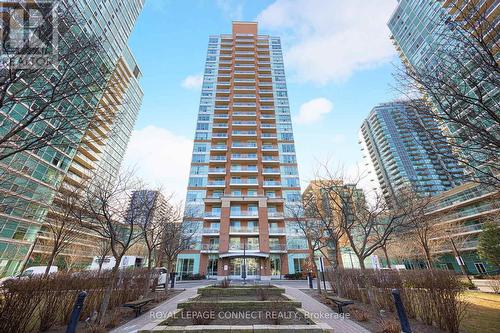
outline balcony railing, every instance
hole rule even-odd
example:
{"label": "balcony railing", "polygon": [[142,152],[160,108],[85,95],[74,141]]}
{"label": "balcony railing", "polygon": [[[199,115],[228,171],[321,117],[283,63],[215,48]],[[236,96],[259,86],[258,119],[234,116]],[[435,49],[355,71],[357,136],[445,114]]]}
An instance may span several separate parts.
{"label": "balcony railing", "polygon": [[287,246],[282,244],[271,244],[269,245],[270,251],[285,251],[287,250]]}
{"label": "balcony railing", "polygon": [[209,171],[207,172],[214,174],[214,173],[219,174],[224,174],[226,173],[226,169],[224,168],[209,168]]}
{"label": "balcony railing", "polygon": [[280,187],[281,187],[281,182],[277,181],[264,181],[263,185],[265,186]]}
{"label": "balcony railing", "polygon": [[256,210],[252,210],[250,211],[231,211],[230,214],[231,217],[258,217],[258,211]]}
{"label": "balcony railing", "polygon": [[264,162],[279,162],[279,158],[275,156],[263,156],[262,158]]}
{"label": "balcony railing", "polygon": [[276,168],[264,168],[263,170],[263,174],[280,174],[280,169]]}
{"label": "balcony railing", "polygon": [[243,250],[250,251],[259,251],[259,247],[258,245],[254,245],[248,244],[245,246],[242,244],[229,244],[229,250],[234,251],[245,251]]}
{"label": "balcony railing", "polygon": [[247,167],[236,167],[232,166],[230,171],[233,172],[256,172],[259,170],[255,167],[253,168]]}
{"label": "balcony railing", "polygon": [[279,234],[284,234],[286,233],[286,229],[285,228],[281,228],[275,227],[273,228],[269,228],[269,234],[274,234],[272,235]]}
{"label": "balcony railing", "polygon": [[269,212],[268,210],[267,216],[268,214],[268,218],[282,218],[284,217],[283,212]]}
{"label": "balcony railing", "polygon": [[233,143],[232,146],[232,148],[257,148],[257,144],[255,143]]}
{"label": "balcony railing", "polygon": [[207,186],[213,186],[220,187],[225,185],[225,181],[221,181],[223,180],[219,181],[209,181],[207,182]]}
{"label": "balcony railing", "polygon": [[232,134],[234,136],[255,136],[257,135],[256,131],[233,131]]}
{"label": "balcony railing", "polygon": [[211,150],[227,150],[227,146],[225,145],[213,145],[215,146],[211,146]]}
{"label": "balcony railing", "polygon": [[258,185],[258,183],[257,179],[231,179],[230,184],[231,185]]}
{"label": "balcony railing", "polygon": [[213,128],[228,128],[228,124],[226,123],[213,123]]}
{"label": "balcony railing", "polygon": [[221,214],[220,212],[205,212],[204,215],[205,218],[220,218]]}
{"label": "balcony railing", "polygon": [[213,133],[212,136],[214,138],[228,138],[228,134],[226,133]]}
{"label": "balcony railing", "polygon": [[278,146],[274,145],[263,145],[262,148],[263,151],[276,151],[278,150]]}
{"label": "balcony railing", "polygon": [[232,106],[239,107],[256,107],[256,103],[248,103],[236,102],[232,104],[234,105]]}
{"label": "balcony railing", "polygon": [[219,249],[219,244],[201,244],[201,251],[218,251]]}
{"label": "balcony railing", "polygon": [[234,126],[255,126],[258,124],[254,121],[233,121],[232,124]]}
{"label": "balcony railing", "polygon": [[234,160],[256,160],[257,158],[257,154],[231,154],[231,159]]}
{"label": "balcony railing", "polygon": [[233,112],[233,117],[242,116],[247,117],[251,117],[256,116],[256,112],[249,112],[239,111],[237,112]]}
{"label": "balcony railing", "polygon": [[218,234],[220,233],[220,229],[212,228],[205,228],[202,230],[202,234],[206,234],[213,235]]}
{"label": "balcony railing", "polygon": [[257,233],[259,232],[259,228],[257,227],[230,227],[230,232],[233,233]]}
{"label": "balcony railing", "polygon": [[223,162],[227,161],[227,160],[226,156],[210,156],[210,159],[208,159],[212,162]]}

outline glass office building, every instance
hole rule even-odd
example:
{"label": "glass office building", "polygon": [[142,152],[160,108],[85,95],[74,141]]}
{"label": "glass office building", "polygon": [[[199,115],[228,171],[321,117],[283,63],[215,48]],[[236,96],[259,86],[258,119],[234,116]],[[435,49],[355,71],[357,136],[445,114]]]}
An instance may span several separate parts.
{"label": "glass office building", "polygon": [[302,270],[307,256],[307,246],[304,238],[287,213],[287,207],[300,204],[301,196],[280,38],[258,34],[257,23],[247,22],[233,22],[233,33],[209,37],[209,41],[187,194],[185,223],[190,223],[197,231],[197,246],[178,255],[176,269],[181,277],[190,274],[201,274],[220,279],[227,277],[238,279],[246,273],[246,278],[266,280]]}
{"label": "glass office building", "polygon": [[[80,0],[75,2],[62,1],[62,5],[70,7],[69,15],[73,16],[78,24],[72,31],[73,36],[61,35],[60,42],[64,42],[66,38],[97,38],[102,43],[103,51],[93,56],[95,60],[95,68],[89,68],[89,72],[94,73],[99,71],[98,66],[105,66],[111,74],[106,77],[93,76],[96,83],[121,82],[119,86],[112,83],[113,91],[107,89],[96,94],[85,107],[91,123],[76,130],[71,135],[70,141],[77,144],[68,145],[65,149],[52,145],[33,151],[21,152],[0,161],[0,173],[3,177],[0,188],[0,276],[11,275],[19,270],[33,246],[35,239],[40,238],[34,253],[42,253],[47,252],[43,241],[51,238],[43,231],[39,232],[58,193],[64,195],[64,190],[76,185],[100,166],[111,173],[117,171],[134,122],[138,112],[142,94],[138,84],[140,72],[127,46],[127,41],[144,4],[143,0],[112,1],[94,0]],[[0,128],[5,128],[15,120],[16,113],[29,106],[18,104],[9,109],[2,109],[0,115]],[[72,100],[62,100],[61,107],[67,107],[81,96],[77,96]],[[88,243],[82,235],[82,243]],[[59,71],[58,67],[51,70]]]}
{"label": "glass office building", "polygon": [[[393,201],[400,190],[406,187],[411,188],[417,193],[423,196],[430,196],[450,189],[459,184],[463,181],[463,170],[451,156],[451,148],[444,140],[432,141],[431,136],[440,134],[440,129],[432,118],[420,114],[406,102],[392,102],[381,104],[375,107],[361,126],[360,137],[363,152],[373,174],[373,180],[378,182],[384,196],[388,202]],[[418,130],[415,125],[418,118],[428,131]],[[432,130],[434,134],[430,134]]]}

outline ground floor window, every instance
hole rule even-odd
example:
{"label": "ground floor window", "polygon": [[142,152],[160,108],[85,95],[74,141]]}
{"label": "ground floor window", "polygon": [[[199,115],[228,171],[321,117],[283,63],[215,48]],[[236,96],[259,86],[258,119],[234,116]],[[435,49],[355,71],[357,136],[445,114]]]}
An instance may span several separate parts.
{"label": "ground floor window", "polygon": [[280,275],[281,275],[281,261],[279,257],[271,257],[270,260],[271,275],[275,276]]}
{"label": "ground floor window", "polygon": [[305,259],[303,258],[294,258],[294,265],[295,273],[301,273],[305,267]]}
{"label": "ground floor window", "polygon": [[181,275],[185,275],[192,274],[194,270],[194,259],[179,259],[178,263],[179,265],[177,272],[181,274]]}
{"label": "ground floor window", "polygon": [[484,274],[486,273],[486,269],[483,263],[479,262],[480,263],[474,263],[474,265],[479,274]]}
{"label": "ground floor window", "polygon": [[208,259],[208,261],[207,274],[213,276],[217,275],[218,265],[218,259],[216,258],[212,259]]}
{"label": "ground floor window", "polygon": [[255,258],[246,258],[245,260],[242,258],[234,258],[230,260],[229,268],[231,276],[241,276],[245,263],[246,269],[246,275],[249,276],[259,275],[260,271],[259,260]]}

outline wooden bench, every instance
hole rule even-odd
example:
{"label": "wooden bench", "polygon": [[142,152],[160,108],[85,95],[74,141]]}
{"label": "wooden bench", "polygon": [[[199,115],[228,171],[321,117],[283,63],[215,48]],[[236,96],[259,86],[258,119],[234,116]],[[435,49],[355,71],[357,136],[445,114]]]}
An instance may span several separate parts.
{"label": "wooden bench", "polygon": [[131,308],[135,311],[135,316],[137,317],[141,314],[142,310],[143,307],[154,300],[154,298],[142,298],[144,299],[135,300],[137,301],[128,302],[122,305],[122,307],[126,307]]}
{"label": "wooden bench", "polygon": [[346,299],[336,296],[326,296],[327,299],[337,305],[338,311],[339,314],[343,314],[343,308],[349,305],[354,304],[354,301],[348,300],[350,299]]}

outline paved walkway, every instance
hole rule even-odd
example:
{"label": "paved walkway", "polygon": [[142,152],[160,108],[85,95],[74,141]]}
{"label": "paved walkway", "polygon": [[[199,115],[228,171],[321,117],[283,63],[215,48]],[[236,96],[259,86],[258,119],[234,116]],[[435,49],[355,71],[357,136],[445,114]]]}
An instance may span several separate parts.
{"label": "paved walkway", "polygon": [[[307,283],[291,283],[283,281],[275,281],[278,283],[271,283],[284,288],[287,295],[302,303],[302,308],[308,312],[315,321],[324,323],[330,326],[335,333],[370,333],[370,332],[351,320],[337,316],[332,309],[303,292],[299,288],[307,288]],[[167,318],[168,313],[175,311],[178,303],[184,301],[197,294],[197,288],[210,283],[202,282],[189,284],[177,283],[178,288],[186,287],[186,290],[145,313],[123,325],[111,331],[111,333],[134,333],[143,327],[154,322],[158,323]]]}
{"label": "paved walkway", "polygon": [[110,332],[113,333],[131,333],[136,332],[140,329],[146,325],[156,321],[160,322],[166,319],[169,313],[177,309],[177,304],[190,298],[197,294],[198,285],[187,289],[179,294],[172,298],[167,300],[156,307],[144,313],[140,316],[115,329]]}
{"label": "paved walkway", "polygon": [[298,289],[290,286],[284,286],[287,295],[302,303],[302,308],[308,312],[314,321],[325,323],[331,327],[335,333],[370,333],[370,332],[352,320],[335,315],[332,309],[325,305]]}

